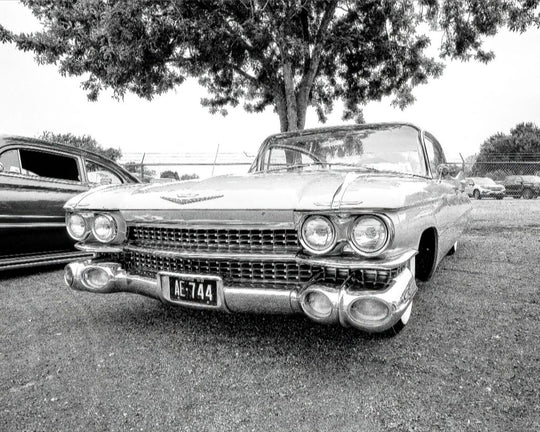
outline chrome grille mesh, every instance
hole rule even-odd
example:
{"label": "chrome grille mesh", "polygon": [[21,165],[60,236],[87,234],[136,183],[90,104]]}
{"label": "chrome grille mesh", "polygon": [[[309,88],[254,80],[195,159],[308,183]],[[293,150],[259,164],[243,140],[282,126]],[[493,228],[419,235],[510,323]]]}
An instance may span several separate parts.
{"label": "chrome grille mesh", "polygon": [[180,251],[204,251],[254,253],[277,253],[297,252],[300,248],[296,231],[292,229],[224,229],[176,228],[148,226],[137,226],[129,227],[128,238],[129,244],[141,247],[147,247]]}
{"label": "chrome grille mesh", "polygon": [[124,267],[129,273],[147,277],[155,277],[159,271],[168,271],[172,272],[217,275],[223,278],[226,284],[244,285],[279,286],[287,288],[307,282],[314,277],[321,283],[341,284],[350,277],[357,284],[365,289],[383,289],[403,268],[395,269],[390,271],[372,270],[354,270],[315,266],[288,261],[280,261],[276,256],[276,261],[259,261],[255,259],[248,261],[220,259],[181,258],[127,250],[124,255]]}

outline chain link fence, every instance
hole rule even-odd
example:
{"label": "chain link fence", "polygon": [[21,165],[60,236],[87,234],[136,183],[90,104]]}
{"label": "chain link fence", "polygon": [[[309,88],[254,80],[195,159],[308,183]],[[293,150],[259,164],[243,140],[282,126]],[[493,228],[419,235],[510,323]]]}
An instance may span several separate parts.
{"label": "chain link fence", "polygon": [[[247,172],[255,156],[244,152],[221,152],[214,153],[136,153],[126,154],[119,163],[145,180],[159,178],[162,171],[174,171],[181,175],[195,175],[201,178],[224,174],[237,174]],[[540,153],[503,153],[490,155],[489,160],[461,161],[453,161],[449,163],[454,173],[463,170],[465,177],[488,177],[498,182],[503,182],[507,176],[516,175],[540,176]]]}
{"label": "chain link fence", "polygon": [[496,181],[502,181],[508,176],[515,175],[540,176],[540,153],[500,153],[489,155],[489,158],[480,156],[475,162],[469,162],[465,164],[465,175],[471,177],[489,177]]}

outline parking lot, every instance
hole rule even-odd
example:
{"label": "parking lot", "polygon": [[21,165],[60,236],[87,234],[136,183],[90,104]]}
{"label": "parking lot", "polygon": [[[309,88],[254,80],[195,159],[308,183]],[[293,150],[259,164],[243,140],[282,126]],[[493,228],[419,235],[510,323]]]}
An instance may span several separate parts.
{"label": "parking lot", "polygon": [[409,326],[395,338],[366,335],[347,328],[319,326],[300,316],[231,315],[176,309],[150,299],[125,294],[101,296],[71,291],[64,286],[61,268],[0,274],[0,431],[154,430],[247,431],[255,430],[456,431],[540,431],[540,282],[540,199],[530,201],[506,199],[474,201],[473,220],[455,255],[445,259],[431,282],[420,285]]}

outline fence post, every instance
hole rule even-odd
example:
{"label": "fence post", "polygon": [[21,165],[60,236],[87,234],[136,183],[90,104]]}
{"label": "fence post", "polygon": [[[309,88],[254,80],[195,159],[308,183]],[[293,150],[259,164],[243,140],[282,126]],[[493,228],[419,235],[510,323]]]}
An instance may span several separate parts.
{"label": "fence post", "polygon": [[144,181],[144,161],[146,153],[143,153],[143,156],[140,163],[140,167],[141,181],[145,182]]}
{"label": "fence post", "polygon": [[214,171],[218,156],[220,144],[218,142],[217,147],[215,157],[212,168],[211,176],[215,175],[214,174]]}

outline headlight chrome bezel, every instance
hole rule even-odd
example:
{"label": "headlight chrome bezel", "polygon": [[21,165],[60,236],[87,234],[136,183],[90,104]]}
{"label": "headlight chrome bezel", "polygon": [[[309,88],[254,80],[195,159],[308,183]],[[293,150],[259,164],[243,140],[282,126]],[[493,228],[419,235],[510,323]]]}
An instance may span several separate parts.
{"label": "headlight chrome bezel", "polygon": [[[320,213],[311,213],[299,214],[297,221],[297,229],[299,241],[305,252],[316,256],[327,255],[339,251],[347,253],[347,249],[356,255],[367,258],[375,258],[381,255],[393,244],[395,236],[395,230],[393,222],[391,218],[385,214],[366,212]],[[379,249],[372,251],[368,251],[364,250],[357,245],[354,239],[354,228],[357,222],[363,218],[374,218],[381,222],[386,231],[386,240]],[[329,246],[323,249],[315,249],[304,239],[304,227],[307,222],[315,217],[325,219],[333,230],[333,240]]]}
{"label": "headlight chrome bezel", "polygon": [[[88,244],[95,243],[106,245],[118,245],[124,243],[127,237],[127,225],[121,214],[117,211],[112,211],[94,212],[85,210],[81,212],[73,211],[66,214],[66,228],[71,238],[78,242]],[[95,224],[96,218],[101,216],[105,217],[114,226],[114,235],[104,238],[96,235]],[[69,228],[69,220],[72,216],[76,215],[84,220],[86,228],[85,235],[79,238],[79,237],[74,236]]]}
{"label": "headlight chrome bezel", "polygon": [[[71,238],[77,241],[82,241],[86,240],[91,232],[90,224],[89,223],[88,218],[84,215],[80,213],[68,213],[66,216],[66,229],[68,233]],[[71,225],[70,224],[70,220],[74,217],[80,217],[84,223],[85,228],[83,235],[77,237],[71,229],[70,230]]]}
{"label": "headlight chrome bezel", "polygon": [[[317,214],[313,214],[305,217],[300,225],[299,230],[299,239],[301,244],[305,250],[314,255],[323,255],[333,250],[337,243],[337,232],[336,228],[334,224],[330,218],[324,215]],[[321,219],[326,221],[331,230],[332,237],[332,241],[325,248],[321,249],[317,249],[311,246],[305,238],[304,233],[305,224],[314,219]]]}
{"label": "headlight chrome bezel", "polygon": [[[388,247],[392,243],[395,233],[393,225],[390,219],[386,216],[379,214],[362,214],[354,218],[349,227],[349,231],[347,236],[349,245],[356,254],[366,257],[375,257],[381,255]],[[360,221],[369,218],[376,219],[386,228],[386,238],[382,246],[375,250],[369,251],[364,250],[358,245],[354,235],[354,230],[358,223]]]}
{"label": "headlight chrome bezel", "polygon": [[[118,236],[119,231],[118,224],[115,219],[111,214],[107,213],[95,213],[92,222],[92,234],[95,239],[99,242],[105,244],[109,244],[113,243]],[[96,222],[98,218],[104,218],[111,224],[112,228],[112,235],[106,238],[101,238],[97,235],[96,230]]]}

